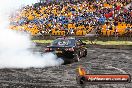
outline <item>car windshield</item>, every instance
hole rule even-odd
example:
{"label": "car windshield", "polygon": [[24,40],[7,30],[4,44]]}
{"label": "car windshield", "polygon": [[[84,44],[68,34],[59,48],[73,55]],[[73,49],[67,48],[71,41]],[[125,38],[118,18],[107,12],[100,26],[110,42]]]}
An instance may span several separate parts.
{"label": "car windshield", "polygon": [[73,39],[57,39],[53,41],[52,45],[55,46],[74,46],[75,42],[75,40]]}

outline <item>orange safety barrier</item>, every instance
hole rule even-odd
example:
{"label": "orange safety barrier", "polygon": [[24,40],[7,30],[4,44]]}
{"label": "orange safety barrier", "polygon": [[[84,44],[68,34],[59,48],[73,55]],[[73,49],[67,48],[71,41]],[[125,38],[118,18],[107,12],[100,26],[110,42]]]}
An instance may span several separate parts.
{"label": "orange safety barrier", "polygon": [[59,30],[61,31],[52,31],[52,35],[56,35],[60,36],[61,35],[65,35],[65,31]]}
{"label": "orange safety barrier", "polygon": [[85,30],[77,30],[75,34],[78,36],[82,36],[87,34]]}

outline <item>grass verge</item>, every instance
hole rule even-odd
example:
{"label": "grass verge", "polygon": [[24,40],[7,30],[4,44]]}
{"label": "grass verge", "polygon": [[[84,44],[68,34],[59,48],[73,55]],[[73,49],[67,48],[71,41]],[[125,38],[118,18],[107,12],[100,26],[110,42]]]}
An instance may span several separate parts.
{"label": "grass verge", "polygon": [[[132,45],[132,41],[104,41],[106,42],[102,41],[96,41],[98,40],[94,41],[93,43],[103,45]],[[54,40],[32,40],[33,42],[38,43],[50,43]],[[91,44],[91,41],[87,40],[82,41],[85,42],[87,44]]]}

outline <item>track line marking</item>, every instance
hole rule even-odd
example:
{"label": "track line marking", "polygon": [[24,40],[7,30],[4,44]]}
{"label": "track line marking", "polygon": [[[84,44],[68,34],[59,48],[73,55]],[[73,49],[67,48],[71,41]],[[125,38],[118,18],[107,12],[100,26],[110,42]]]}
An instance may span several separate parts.
{"label": "track line marking", "polygon": [[113,68],[123,73],[123,74],[127,74],[128,73],[123,70],[122,69],[111,66],[106,66],[109,68]]}

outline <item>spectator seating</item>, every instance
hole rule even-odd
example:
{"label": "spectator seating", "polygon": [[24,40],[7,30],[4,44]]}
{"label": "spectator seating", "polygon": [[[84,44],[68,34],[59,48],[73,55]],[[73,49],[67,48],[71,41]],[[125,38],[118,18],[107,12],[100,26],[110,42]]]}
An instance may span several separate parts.
{"label": "spectator seating", "polygon": [[[72,35],[69,33],[73,32],[72,34],[74,35],[81,36],[85,35],[89,33],[93,30],[95,30],[95,27],[99,27],[101,31],[101,34],[99,35],[108,36],[113,36],[116,32],[121,36],[125,34],[128,30],[125,29],[129,29],[132,27],[131,23],[132,23],[131,17],[132,12],[130,8],[124,9],[123,7],[130,3],[130,0],[126,0],[125,2],[121,0],[119,0],[115,2],[115,0],[111,0],[103,1],[105,0],[90,1],[92,0],[85,1],[81,0],[83,1],[76,0],[76,3],[74,0],[70,0],[70,2],[66,0],[60,2],[57,2],[56,4],[52,2],[48,4],[46,3],[37,3],[37,6],[34,5],[30,6],[26,6],[21,9],[21,10],[16,12],[16,14],[10,17],[10,28],[14,30],[21,30],[31,33],[31,35],[36,35],[40,33],[42,32],[40,31],[47,31],[44,33],[47,33],[49,35],[57,35],[61,36],[67,34],[65,33]],[[117,22],[117,25],[114,24],[114,22]]]}

